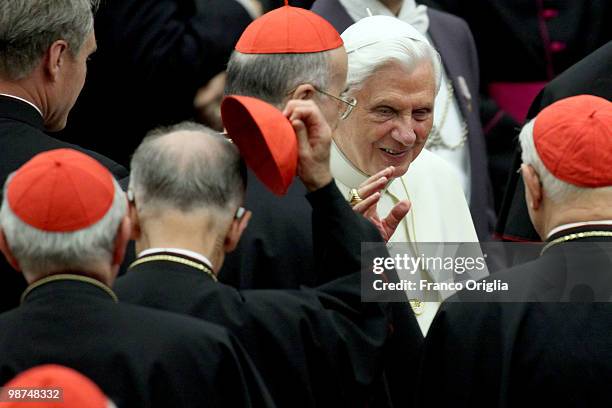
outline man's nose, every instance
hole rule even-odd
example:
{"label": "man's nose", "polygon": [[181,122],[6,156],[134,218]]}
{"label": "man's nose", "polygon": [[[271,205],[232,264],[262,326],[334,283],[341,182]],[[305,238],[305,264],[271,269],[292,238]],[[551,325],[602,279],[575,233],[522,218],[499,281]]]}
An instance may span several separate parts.
{"label": "man's nose", "polygon": [[392,130],[391,135],[392,138],[400,143],[405,146],[411,146],[415,144],[416,138],[416,134],[414,130],[410,124],[406,123],[399,124]]}

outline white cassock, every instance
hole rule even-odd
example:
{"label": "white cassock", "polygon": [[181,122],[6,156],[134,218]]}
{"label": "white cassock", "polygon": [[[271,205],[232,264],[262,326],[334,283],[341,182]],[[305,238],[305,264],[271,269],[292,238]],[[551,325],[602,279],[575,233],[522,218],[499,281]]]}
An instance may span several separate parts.
{"label": "white cassock", "polygon": [[[450,167],[443,159],[424,149],[411,164],[407,172],[401,177],[393,179],[384,191],[378,204],[378,213],[381,218],[385,218],[394,205],[404,199],[409,199],[413,207],[398,227],[389,242],[417,243],[422,242],[478,242],[477,236],[461,185]],[[331,156],[331,170],[339,189],[348,200],[350,189],[356,188],[369,177],[356,168],[344,155],[334,142],[332,143]],[[417,298],[411,301],[421,330],[426,333],[436,313],[441,301],[449,295],[440,295],[435,302],[420,302]],[[424,279],[435,280],[427,271],[422,271]]]}

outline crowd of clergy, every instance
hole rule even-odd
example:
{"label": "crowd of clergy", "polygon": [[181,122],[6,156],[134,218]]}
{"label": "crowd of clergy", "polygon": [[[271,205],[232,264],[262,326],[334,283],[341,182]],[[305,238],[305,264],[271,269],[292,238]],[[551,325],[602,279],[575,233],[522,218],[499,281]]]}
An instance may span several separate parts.
{"label": "crowd of clergy", "polygon": [[[611,2],[490,1],[488,26],[452,1],[376,0],[322,0],[296,5],[257,1],[95,0],[2,0],[0,7],[0,174],[3,183],[0,227],[0,407],[377,407],[595,407],[611,405],[612,353],[612,34],[600,22],[612,17]],[[374,271],[372,259],[390,259],[406,250],[418,258],[435,242],[458,257],[463,243],[487,259],[485,269],[469,275],[476,287],[495,288],[476,295],[466,290],[437,290],[449,280],[438,267],[420,266],[412,278],[427,289],[371,292],[377,281],[398,288],[406,276],[397,265]],[[475,30],[483,26],[499,31],[502,39],[525,18],[524,33],[530,30],[531,9],[540,43],[529,37],[483,57],[496,33]],[[534,58],[515,58],[507,71],[536,72],[545,60],[546,81],[492,72],[492,59],[519,55],[528,48]],[[558,25],[583,23],[583,14],[591,25],[572,35]],[[505,253],[505,240],[526,249],[520,257]],[[496,135],[505,122],[510,136]]]}

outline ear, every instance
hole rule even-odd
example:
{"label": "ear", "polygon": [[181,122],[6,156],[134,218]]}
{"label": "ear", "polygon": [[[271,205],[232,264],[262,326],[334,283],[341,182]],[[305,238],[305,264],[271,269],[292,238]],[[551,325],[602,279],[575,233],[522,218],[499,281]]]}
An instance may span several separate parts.
{"label": "ear", "polygon": [[313,99],[314,96],[316,92],[314,87],[310,84],[300,84],[295,90],[292,94],[291,93],[290,99],[297,100],[306,100]]}
{"label": "ear", "polygon": [[543,191],[541,182],[539,176],[535,170],[531,165],[526,164],[522,164],[521,167],[522,175],[525,187],[526,198],[527,204],[532,210],[538,210],[541,205],[543,197]]}
{"label": "ear", "polygon": [[246,211],[242,217],[238,219],[233,219],[228,232],[224,241],[224,252],[227,253],[232,252],[236,248],[243,233],[247,226],[250,219],[252,215],[252,211]]}
{"label": "ear", "polygon": [[131,233],[131,224],[130,219],[127,214],[122,220],[119,226],[115,240],[113,254],[112,264],[113,268],[118,268],[122,262],[124,258],[126,250],[127,245],[130,239]]}
{"label": "ear", "polygon": [[137,209],[135,204],[133,201],[129,201],[128,214],[131,224],[130,239],[136,241],[140,239],[142,233],[139,218]]}
{"label": "ear", "polygon": [[44,59],[44,71],[50,78],[53,82],[57,81],[61,72],[61,69],[64,65],[66,61],[68,50],[68,43],[63,40],[57,40],[51,44],[51,45],[48,49]]}
{"label": "ear", "polygon": [[11,266],[14,269],[18,271],[22,271],[21,270],[20,266],[17,260],[12,253],[5,236],[3,229],[0,228],[0,250],[4,255],[7,261]]}

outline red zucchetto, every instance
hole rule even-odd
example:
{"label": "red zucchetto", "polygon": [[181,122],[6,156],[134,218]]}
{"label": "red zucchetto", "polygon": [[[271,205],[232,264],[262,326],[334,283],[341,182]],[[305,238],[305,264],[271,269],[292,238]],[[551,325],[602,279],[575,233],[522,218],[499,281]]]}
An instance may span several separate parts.
{"label": "red zucchetto", "polygon": [[112,176],[106,168],[90,156],[72,149],[57,149],[37,154],[17,170],[11,180],[7,190],[7,199],[12,212],[23,222],[39,230],[50,232],[71,232],[89,227],[102,219],[112,205],[115,192]]}
{"label": "red zucchetto", "polygon": [[286,5],[271,11],[256,19],[245,29],[235,47],[236,51],[247,54],[294,53],[310,53],[326,51],[338,48],[344,44],[339,34],[330,23],[318,15],[308,10],[290,6]]}
{"label": "red zucchetto", "polygon": [[560,100],[542,110],[535,118],[533,133],[534,145],[545,167],[557,178],[573,185],[592,188],[612,186],[612,102],[600,97],[589,95],[579,95]]}
{"label": "red zucchetto", "polygon": [[275,107],[259,99],[243,96],[230,95],[224,98],[221,105],[221,116],[229,137],[235,143],[248,166],[252,169],[258,178],[273,192],[278,195],[282,195],[286,193],[296,174],[298,159],[298,148],[296,134],[289,120]]}
{"label": "red zucchetto", "polygon": [[[73,369],[55,364],[48,364],[31,368],[22,372],[4,386],[2,400],[11,402],[0,402],[0,407],[11,408],[110,408],[108,400],[98,386],[85,376]],[[8,389],[17,390],[33,389],[35,396],[38,389],[38,398],[16,398],[8,393]]]}

